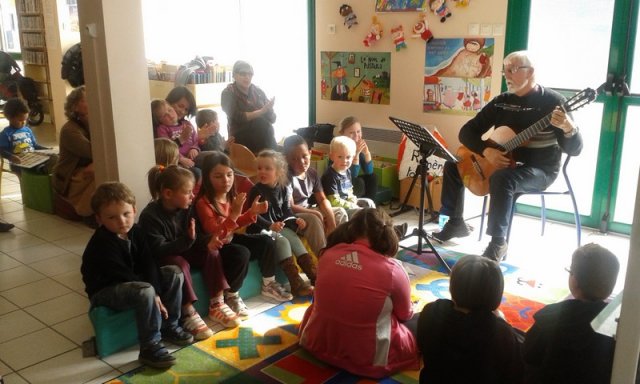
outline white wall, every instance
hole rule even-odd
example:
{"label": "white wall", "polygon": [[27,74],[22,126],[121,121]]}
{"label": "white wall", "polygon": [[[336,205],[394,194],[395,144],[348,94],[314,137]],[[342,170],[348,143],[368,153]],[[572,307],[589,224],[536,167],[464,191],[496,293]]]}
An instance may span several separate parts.
{"label": "white wall", "polygon": [[[418,13],[412,12],[377,13],[377,17],[384,27],[383,39],[371,48],[364,48],[362,41],[368,32],[372,17],[375,13],[375,0],[361,0],[350,3],[360,23],[349,29],[343,25],[343,18],[339,13],[339,8],[344,2],[340,0],[316,1],[316,122],[337,124],[340,119],[348,115],[353,115],[359,118],[364,126],[393,129],[397,129],[387,118],[391,115],[423,125],[434,124],[445,138],[451,148],[455,149],[459,144],[457,139],[458,129],[470,118],[466,116],[454,116],[437,113],[422,113],[423,76],[425,60],[425,42],[419,38],[411,38],[413,25],[418,21]],[[391,105],[378,105],[349,102],[322,100],[320,96],[320,55],[321,51],[391,52]],[[456,8],[452,1],[448,4],[453,15],[443,23],[431,12],[427,18],[430,28],[436,38],[459,37],[468,37],[468,24],[473,23],[498,24],[504,26],[506,21],[507,0],[471,1],[467,8]],[[501,77],[500,71],[504,54],[504,35],[499,36],[485,36],[495,38],[495,48],[491,89],[493,97],[499,93]],[[408,48],[396,53],[389,29],[402,23]],[[331,24],[335,24],[335,34],[330,34],[327,27]]]}

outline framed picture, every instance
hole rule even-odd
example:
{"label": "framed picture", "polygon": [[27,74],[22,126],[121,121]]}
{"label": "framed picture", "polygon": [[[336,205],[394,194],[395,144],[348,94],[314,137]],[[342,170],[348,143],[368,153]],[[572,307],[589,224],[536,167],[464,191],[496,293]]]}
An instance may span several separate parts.
{"label": "framed picture", "polygon": [[428,0],[376,0],[376,4],[375,9],[376,12],[413,12],[424,11],[429,9],[428,4]]}
{"label": "framed picture", "polygon": [[360,69],[359,67],[355,67],[354,70],[354,77],[360,77]]}

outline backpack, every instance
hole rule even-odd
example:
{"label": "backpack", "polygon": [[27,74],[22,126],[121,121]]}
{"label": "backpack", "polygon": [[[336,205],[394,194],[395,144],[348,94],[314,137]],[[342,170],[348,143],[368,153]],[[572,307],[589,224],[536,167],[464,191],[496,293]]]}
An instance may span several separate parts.
{"label": "backpack", "polygon": [[81,44],[77,43],[67,50],[62,59],[61,77],[69,82],[72,87],[77,87],[84,84],[83,63],[82,61]]}

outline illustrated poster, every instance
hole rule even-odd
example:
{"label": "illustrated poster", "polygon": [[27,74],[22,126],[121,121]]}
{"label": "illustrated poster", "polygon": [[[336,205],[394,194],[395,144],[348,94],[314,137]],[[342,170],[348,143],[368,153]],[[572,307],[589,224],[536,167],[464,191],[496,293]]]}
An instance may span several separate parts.
{"label": "illustrated poster", "polygon": [[374,104],[390,104],[390,80],[391,54],[387,52],[321,52],[321,100],[345,101]]}
{"label": "illustrated poster", "polygon": [[477,38],[460,38],[434,39],[426,45],[423,104],[423,112],[441,112],[465,115],[473,115],[478,111],[491,99],[491,79],[494,48],[494,38]]}
{"label": "illustrated poster", "polygon": [[376,12],[409,12],[422,11],[428,8],[428,0],[376,0]]}

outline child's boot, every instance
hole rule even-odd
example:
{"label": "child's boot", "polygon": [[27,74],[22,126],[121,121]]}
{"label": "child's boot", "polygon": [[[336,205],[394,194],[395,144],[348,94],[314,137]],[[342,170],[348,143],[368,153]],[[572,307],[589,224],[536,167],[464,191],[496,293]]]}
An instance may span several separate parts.
{"label": "child's boot", "polygon": [[288,279],[290,283],[291,287],[291,293],[295,296],[307,296],[311,295],[313,291],[312,287],[307,284],[301,277],[299,274],[298,268],[295,263],[292,257],[290,257],[279,263],[281,267]]}
{"label": "child's boot", "polygon": [[313,258],[310,254],[307,253],[297,257],[298,264],[302,270],[308,277],[311,283],[311,285],[315,286],[316,279],[317,273],[317,266]]}

